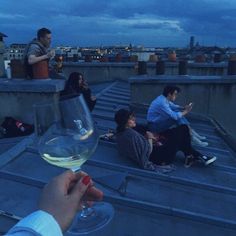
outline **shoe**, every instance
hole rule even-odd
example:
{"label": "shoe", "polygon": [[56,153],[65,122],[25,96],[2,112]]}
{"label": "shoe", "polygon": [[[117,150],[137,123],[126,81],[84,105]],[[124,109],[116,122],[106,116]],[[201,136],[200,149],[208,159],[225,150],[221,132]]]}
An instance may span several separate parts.
{"label": "shoe", "polygon": [[195,136],[192,136],[192,144],[195,145],[199,146],[204,147],[208,146],[208,142],[203,142]]}
{"label": "shoe", "polygon": [[204,136],[202,136],[198,134],[195,136],[202,141],[202,140],[206,140],[206,137]]}
{"label": "shoe", "polygon": [[217,157],[213,156],[214,157],[210,156],[202,155],[204,156],[199,156],[199,159],[204,162],[205,165],[208,165],[214,162],[215,160],[216,162]]}
{"label": "shoe", "polygon": [[188,155],[190,156],[186,156],[185,162],[184,166],[187,168],[191,167],[197,159],[197,158],[192,155]]}
{"label": "shoe", "polygon": [[191,135],[194,136],[201,141],[202,140],[206,140],[206,137],[204,136],[199,135],[195,130],[191,129]]}

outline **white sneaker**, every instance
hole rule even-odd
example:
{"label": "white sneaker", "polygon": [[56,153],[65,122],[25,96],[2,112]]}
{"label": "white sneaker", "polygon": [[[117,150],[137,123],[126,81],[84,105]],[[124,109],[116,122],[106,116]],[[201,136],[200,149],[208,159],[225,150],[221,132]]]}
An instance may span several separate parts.
{"label": "white sneaker", "polygon": [[191,129],[191,135],[194,136],[200,140],[206,140],[206,137],[204,136],[199,135],[195,130]]}
{"label": "white sneaker", "polygon": [[202,140],[206,140],[206,137],[204,136],[202,136],[198,134],[197,137],[198,139]]}
{"label": "white sneaker", "polygon": [[213,156],[209,156],[203,155],[204,156],[200,156],[199,159],[200,159],[205,163],[203,164],[208,165],[214,162],[215,160],[216,162],[217,157]]}
{"label": "white sneaker", "polygon": [[192,136],[192,144],[195,145],[199,146],[204,147],[208,146],[208,142],[203,142],[195,136]]}

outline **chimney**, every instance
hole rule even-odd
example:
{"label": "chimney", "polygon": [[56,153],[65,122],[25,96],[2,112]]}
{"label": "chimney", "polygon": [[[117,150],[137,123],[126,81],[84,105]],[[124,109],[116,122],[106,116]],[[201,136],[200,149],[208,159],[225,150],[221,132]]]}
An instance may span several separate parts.
{"label": "chimney", "polygon": [[4,77],[5,76],[5,72],[4,59],[5,46],[3,41],[3,37],[7,37],[7,36],[0,32],[0,77]]}

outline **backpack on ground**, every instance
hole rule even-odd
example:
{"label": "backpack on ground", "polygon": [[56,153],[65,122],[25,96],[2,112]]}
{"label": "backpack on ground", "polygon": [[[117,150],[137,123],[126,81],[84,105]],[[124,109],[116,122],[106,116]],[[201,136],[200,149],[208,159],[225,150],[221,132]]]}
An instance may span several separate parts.
{"label": "backpack on ground", "polygon": [[12,117],[5,117],[5,118],[1,125],[1,129],[5,138],[15,137],[28,135],[34,132],[34,126],[30,124],[24,123],[23,122]]}

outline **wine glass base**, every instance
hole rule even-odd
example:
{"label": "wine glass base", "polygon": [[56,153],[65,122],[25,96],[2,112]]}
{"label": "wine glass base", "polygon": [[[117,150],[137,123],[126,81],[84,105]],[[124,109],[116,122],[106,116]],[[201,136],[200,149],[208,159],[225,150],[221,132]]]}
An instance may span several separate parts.
{"label": "wine glass base", "polygon": [[85,216],[79,213],[76,216],[71,226],[67,232],[70,235],[86,235],[93,232],[100,230],[108,224],[109,224],[112,219],[114,215],[114,209],[112,205],[108,203],[104,202],[100,202],[98,203],[94,203],[92,207],[89,215]]}

